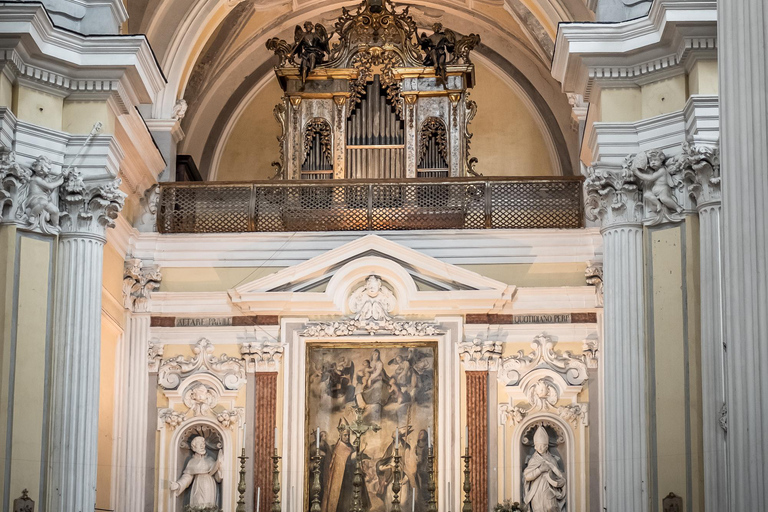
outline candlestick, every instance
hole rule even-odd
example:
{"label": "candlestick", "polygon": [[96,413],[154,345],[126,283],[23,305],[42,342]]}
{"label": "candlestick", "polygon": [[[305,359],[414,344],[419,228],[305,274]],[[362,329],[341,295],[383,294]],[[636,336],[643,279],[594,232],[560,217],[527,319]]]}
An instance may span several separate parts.
{"label": "candlestick", "polygon": [[436,484],[434,462],[434,447],[429,445],[428,452],[428,485],[429,499],[427,508],[427,512],[437,512],[436,488]]}
{"label": "candlestick", "polygon": [[[310,491],[311,493],[311,501],[310,512],[321,512],[320,494],[322,489],[320,481],[320,463],[321,459],[319,445],[319,440],[317,446],[314,456],[311,457],[312,463],[312,479]],[[318,440],[319,438],[319,427],[318,429]]]}
{"label": "candlestick", "polygon": [[240,476],[237,489],[239,496],[236,508],[236,512],[246,512],[245,502],[246,482],[246,475],[245,464],[247,458],[245,454],[245,449],[243,446],[241,456],[239,457],[240,461]]}
{"label": "candlestick", "polygon": [[470,472],[470,460],[469,449],[467,446],[465,449],[465,455],[461,458],[464,459],[464,479],[463,488],[465,495],[464,503],[462,508],[462,512],[473,512],[471,499],[470,496],[471,489]]}
{"label": "candlestick", "polygon": [[280,484],[279,463],[281,458],[278,454],[277,448],[275,448],[274,453],[272,457],[273,465],[273,480],[272,484],[273,496],[273,501],[272,505],[271,512],[281,512],[280,495]]}
{"label": "candlestick", "polygon": [[[401,512],[399,496],[399,493],[401,489],[401,482],[402,478],[400,468],[400,460],[399,449],[397,445],[396,446],[394,456],[393,480],[392,487],[393,495],[391,512]],[[396,442],[398,439],[397,430],[396,432]]]}

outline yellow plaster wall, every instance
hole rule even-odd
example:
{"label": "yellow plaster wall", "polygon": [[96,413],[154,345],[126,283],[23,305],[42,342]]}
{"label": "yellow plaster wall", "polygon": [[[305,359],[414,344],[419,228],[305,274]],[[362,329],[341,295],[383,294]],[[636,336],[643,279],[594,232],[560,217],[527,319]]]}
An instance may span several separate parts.
{"label": "yellow plaster wall", "polygon": [[687,98],[686,78],[683,73],[674,77],[641,86],[642,96],[642,119],[646,119],[660,115],[682,110],[684,108]]}
{"label": "yellow plaster wall", "polygon": [[52,239],[44,240],[23,235],[19,240],[20,248],[18,267],[19,275],[14,380],[10,480],[10,496],[6,497],[9,503],[25,488],[29,490],[30,497],[38,503],[41,495],[40,482],[44,428],[47,337],[49,328],[48,321],[49,280],[49,268],[52,262]]}
{"label": "yellow plaster wall", "polygon": [[641,88],[630,88],[602,89],[599,100],[599,104],[600,116],[599,121],[604,122],[634,122],[643,119],[643,96]]}
{"label": "yellow plaster wall", "polygon": [[686,418],[685,339],[683,299],[683,233],[679,225],[671,228],[650,231],[648,239],[650,256],[649,269],[653,285],[647,292],[651,294],[653,319],[651,332],[653,353],[651,358],[653,382],[655,386],[655,400],[651,405],[654,413],[651,417],[655,419],[655,441],[656,467],[651,470],[656,476],[658,508],[661,509],[661,500],[671,492],[688,501],[687,491]]}
{"label": "yellow plaster wall", "polygon": [[586,286],[585,276],[586,262],[582,263],[544,263],[522,264],[471,265],[458,265],[458,266],[504,283],[524,287]]}
{"label": "yellow plaster wall", "polygon": [[0,73],[0,106],[4,106],[13,109],[13,85],[9,78],[3,73]]}
{"label": "yellow plaster wall", "polygon": [[[478,114],[470,126],[470,132],[474,134],[471,144],[471,155],[479,158],[478,171],[489,176],[501,176],[554,175],[554,166],[550,159],[544,136],[529,108],[514,89],[483,64],[477,63],[476,68],[476,87],[471,90],[470,98],[478,103]],[[271,79],[246,107],[225,144],[218,170],[218,181],[241,181],[266,179],[274,175],[274,169],[270,163],[279,159],[277,138],[280,134],[279,126],[272,113],[274,106],[281,101],[282,93],[276,79]]]}
{"label": "yellow plaster wall", "polygon": [[21,85],[17,85],[14,89],[13,100],[13,109],[18,119],[52,129],[57,130],[62,130],[63,108],[63,98],[25,87]]}
{"label": "yellow plaster wall", "polygon": [[115,393],[117,373],[117,356],[118,346],[122,333],[122,329],[106,316],[102,315],[101,330],[100,386],[99,393],[98,452],[98,468],[96,488],[96,507],[103,510],[110,510],[114,508],[112,501],[111,491],[114,468],[113,454],[115,441],[114,422]]}
{"label": "yellow plaster wall", "polygon": [[689,94],[694,95],[698,94],[705,95],[714,95],[718,94],[719,87],[718,74],[718,65],[716,60],[698,60],[692,67],[688,79]]}
{"label": "yellow plaster wall", "polygon": [[[0,411],[7,411],[8,407],[10,390],[9,379],[11,364],[11,321],[13,310],[14,271],[16,244],[16,227],[12,225],[0,225]],[[6,439],[7,429],[7,421],[0,421],[0,439]],[[5,460],[6,452],[6,443],[2,442],[0,446],[0,460]],[[5,464],[0,464],[0,482],[5,480]],[[4,503],[4,486],[0,486],[0,503]]]}
{"label": "yellow plaster wall", "polygon": [[101,122],[103,126],[101,134],[115,134],[115,116],[111,108],[106,101],[79,101],[65,100],[63,104],[63,117],[62,130],[69,133],[76,134],[89,134],[96,122]]}

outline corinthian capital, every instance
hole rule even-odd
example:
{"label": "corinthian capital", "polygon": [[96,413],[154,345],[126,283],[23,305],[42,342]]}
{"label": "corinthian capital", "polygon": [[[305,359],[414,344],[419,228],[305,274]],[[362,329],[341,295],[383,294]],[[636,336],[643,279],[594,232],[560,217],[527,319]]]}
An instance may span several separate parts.
{"label": "corinthian capital", "polygon": [[77,169],[73,169],[68,174],[60,191],[61,231],[65,233],[77,233],[94,235],[103,238],[107,228],[114,227],[116,219],[124,204],[126,196],[119,188],[121,181],[117,179],[101,185],[87,185],[83,182],[82,175]]}
{"label": "corinthian capital", "polygon": [[137,313],[148,312],[149,308],[149,303],[152,291],[158,287],[161,281],[162,277],[157,265],[143,266],[141,259],[130,258],[125,262],[123,287],[124,303],[125,308]]}
{"label": "corinthian capital", "polygon": [[31,174],[30,170],[17,164],[15,153],[8,148],[0,146],[0,223],[8,223],[15,222],[19,211],[21,197],[28,185]]}
{"label": "corinthian capital", "polygon": [[643,203],[642,195],[631,172],[625,168],[600,167],[589,167],[584,184],[585,196],[585,213],[588,219],[601,221],[603,229],[624,224],[641,224],[643,217]]}
{"label": "corinthian capital", "polygon": [[688,192],[695,201],[697,206],[701,208],[721,201],[721,186],[719,152],[719,147],[699,146],[684,142],[681,157],[683,169],[683,179],[687,187]]}

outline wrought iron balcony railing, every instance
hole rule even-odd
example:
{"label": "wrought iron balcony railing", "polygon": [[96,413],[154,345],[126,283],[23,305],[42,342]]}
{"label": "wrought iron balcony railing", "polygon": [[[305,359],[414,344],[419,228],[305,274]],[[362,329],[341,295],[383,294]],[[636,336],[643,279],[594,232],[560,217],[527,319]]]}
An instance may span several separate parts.
{"label": "wrought iron balcony railing", "polygon": [[434,229],[496,229],[583,228],[582,179],[578,177],[532,178],[483,177],[479,178],[462,178],[387,180],[274,181],[246,183],[171,183],[162,184],[158,215],[158,230],[162,233],[280,232],[293,231],[356,231]]}

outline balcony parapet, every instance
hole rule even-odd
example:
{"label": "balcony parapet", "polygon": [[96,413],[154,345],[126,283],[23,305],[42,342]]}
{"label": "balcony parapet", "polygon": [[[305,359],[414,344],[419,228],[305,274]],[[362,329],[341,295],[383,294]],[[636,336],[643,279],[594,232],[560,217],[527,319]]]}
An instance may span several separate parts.
{"label": "balcony parapet", "polygon": [[339,231],[426,230],[445,229],[542,229],[549,228],[574,229],[583,227],[582,177],[484,177],[429,179],[285,181],[183,183],[162,183],[158,214],[158,230],[162,233],[226,233],[249,232]]}

